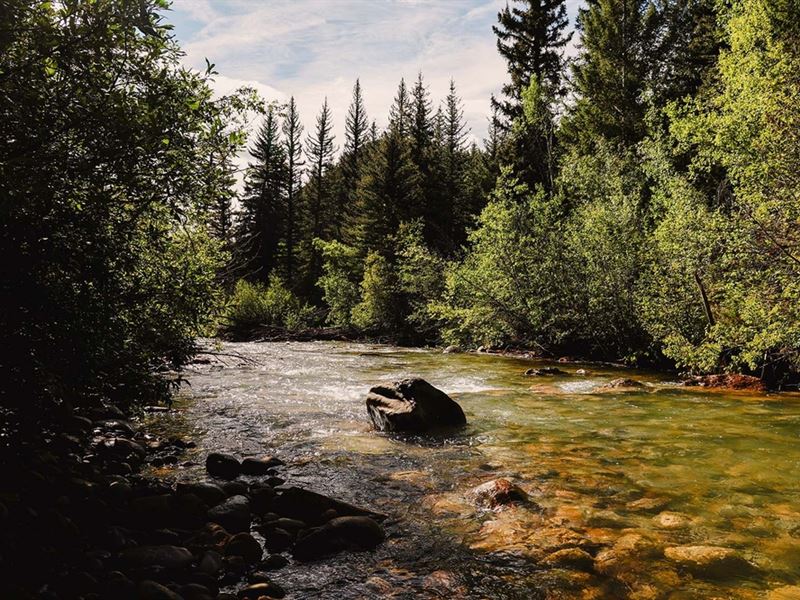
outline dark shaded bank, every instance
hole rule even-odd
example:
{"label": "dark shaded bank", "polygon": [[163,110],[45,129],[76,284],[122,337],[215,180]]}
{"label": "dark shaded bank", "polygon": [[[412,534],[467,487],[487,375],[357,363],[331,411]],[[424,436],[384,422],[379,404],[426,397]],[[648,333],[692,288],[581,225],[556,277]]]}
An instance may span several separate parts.
{"label": "dark shaded bank", "polygon": [[[39,444],[3,448],[0,484],[0,573],[0,598],[63,600],[226,600],[266,598],[327,598],[333,590],[310,588],[300,575],[308,562],[317,562],[347,552],[353,564],[368,564],[376,575],[364,581],[356,570],[352,579],[336,583],[355,597],[435,598],[477,589],[506,598],[540,598],[517,570],[535,571],[529,562],[518,559],[495,565],[489,577],[485,569],[479,579],[449,569],[452,560],[482,560],[449,536],[433,535],[400,518],[356,506],[298,486],[291,481],[298,469],[273,456],[246,457],[204,452],[205,475],[177,481],[170,476],[197,465],[195,443],[187,438],[153,435],[111,405],[64,419],[62,433],[43,432]],[[390,580],[395,572],[413,573],[414,591],[399,589]],[[176,416],[163,409],[150,408],[166,420]]]}

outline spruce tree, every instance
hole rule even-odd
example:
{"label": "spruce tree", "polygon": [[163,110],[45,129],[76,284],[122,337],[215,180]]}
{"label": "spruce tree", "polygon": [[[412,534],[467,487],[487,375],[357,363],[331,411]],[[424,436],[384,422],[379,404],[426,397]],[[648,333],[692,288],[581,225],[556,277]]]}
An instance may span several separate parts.
{"label": "spruce tree", "polygon": [[512,0],[513,4],[507,6],[498,13],[498,25],[492,26],[497,39],[497,47],[500,55],[506,60],[510,81],[501,88],[506,100],[493,99],[493,103],[505,119],[504,125],[508,127],[522,115],[521,103],[523,90],[527,88],[533,77],[541,84],[557,92],[561,89],[563,50],[571,38],[572,33],[563,33],[568,24],[565,0]]}
{"label": "spruce tree", "polygon": [[355,201],[356,190],[360,176],[360,172],[364,157],[366,146],[369,141],[369,125],[362,95],[360,81],[357,79],[353,89],[353,97],[346,117],[345,128],[345,139],[344,152],[340,160],[342,175],[342,184],[339,191],[339,219],[344,225],[348,225],[352,219],[352,207]]}
{"label": "spruce tree", "polygon": [[572,67],[574,92],[578,99],[572,107],[563,128],[564,137],[583,152],[592,152],[599,140],[605,140],[613,144],[631,145],[641,140],[646,131],[644,119],[647,108],[645,97],[648,79],[657,63],[661,18],[652,0],[591,0],[586,8],[579,9],[578,26],[581,37],[581,54]]}
{"label": "spruce tree", "polygon": [[372,148],[364,165],[358,191],[357,246],[364,257],[371,251],[379,251],[382,255],[391,257],[393,253],[393,238],[401,222],[409,222],[422,216],[419,211],[421,192],[419,171],[411,158],[409,140],[402,136],[398,128],[391,126]]}
{"label": "spruce tree", "polygon": [[402,137],[408,134],[410,125],[411,113],[411,102],[405,82],[403,78],[401,78],[397,93],[390,109],[389,122],[390,129],[392,128]]}
{"label": "spruce tree", "polygon": [[309,289],[313,289],[313,284],[320,275],[320,259],[313,243],[314,238],[325,239],[334,227],[335,219],[331,205],[332,190],[327,178],[332,168],[336,149],[332,132],[332,115],[326,98],[316,120],[315,131],[307,136],[305,151],[308,167],[308,179],[304,189],[304,246],[307,282]]}
{"label": "spruce tree", "polygon": [[444,144],[442,149],[444,196],[447,200],[444,207],[446,213],[442,215],[442,227],[448,241],[449,250],[455,250],[463,240],[462,234],[471,209],[466,197],[465,176],[467,159],[466,148],[467,127],[464,122],[462,103],[456,92],[455,83],[451,79],[443,116],[443,140]]}
{"label": "spruce tree", "polygon": [[241,231],[240,240],[250,249],[248,267],[259,279],[266,280],[278,262],[279,249],[284,238],[286,223],[286,207],[287,161],[285,147],[280,139],[277,108],[270,104],[250,152],[254,160],[248,167],[242,201]]}
{"label": "spruce tree", "polygon": [[303,128],[301,124],[294,97],[291,96],[284,119],[282,129],[287,160],[286,193],[286,279],[289,286],[293,286],[295,275],[296,242],[299,232],[298,221],[299,209],[297,200],[302,180],[302,168],[305,164],[301,139]]}

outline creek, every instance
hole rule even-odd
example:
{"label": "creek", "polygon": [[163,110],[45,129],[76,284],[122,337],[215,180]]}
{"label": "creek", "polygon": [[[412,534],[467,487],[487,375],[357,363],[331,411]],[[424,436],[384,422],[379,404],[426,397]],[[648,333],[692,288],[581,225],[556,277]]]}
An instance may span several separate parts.
{"label": "creek", "polygon": [[[294,598],[766,598],[771,590],[800,583],[800,396],[711,391],[682,387],[666,375],[578,364],[559,364],[565,375],[525,378],[525,369],[549,365],[545,361],[486,354],[443,354],[439,351],[339,342],[286,343],[225,343],[218,360],[189,367],[173,413],[150,416],[148,426],[167,435],[187,435],[197,443],[186,465],[160,468],[155,474],[177,480],[204,478],[203,458],[210,451],[233,452],[241,457],[274,454],[287,461],[286,481],[388,514],[389,539],[376,552],[343,554],[307,565],[292,564],[274,575]],[[456,433],[423,437],[387,435],[371,429],[363,400],[372,384],[418,375],[452,396],[465,410],[469,425]],[[664,556],[663,549],[675,546],[727,547],[755,566],[751,569],[731,568],[713,574],[699,572]],[[497,477],[506,477],[528,492],[534,504],[497,511],[476,508],[467,494],[474,486]],[[595,562],[581,565],[555,563],[547,557],[564,548],[582,548]],[[646,385],[634,390],[602,389],[602,385],[617,377],[633,378]]]}

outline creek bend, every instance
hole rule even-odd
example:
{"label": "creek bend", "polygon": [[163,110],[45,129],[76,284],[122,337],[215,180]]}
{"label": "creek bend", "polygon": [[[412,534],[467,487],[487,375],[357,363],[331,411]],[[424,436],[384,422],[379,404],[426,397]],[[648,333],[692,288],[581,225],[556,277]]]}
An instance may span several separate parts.
{"label": "creek bend", "polygon": [[[204,479],[203,457],[214,450],[243,456],[274,454],[287,461],[286,481],[390,515],[387,541],[376,552],[342,554],[310,564],[292,564],[274,575],[294,598],[767,598],[774,590],[800,584],[800,396],[713,392],[680,387],[662,375],[586,365],[559,365],[567,374],[553,377],[523,377],[524,370],[547,362],[485,354],[442,354],[438,351],[341,342],[225,343],[221,359],[187,368],[174,413],[148,416],[148,427],[164,434],[189,435],[197,444],[186,465],[152,471],[171,480]],[[369,425],[364,402],[367,390],[376,383],[418,375],[449,394],[464,408],[469,425],[448,436],[409,437],[377,433]],[[695,571],[664,556],[664,547],[711,546],[732,549],[755,567],[710,574]],[[469,489],[496,477],[507,477],[528,492],[536,505],[496,511],[479,509],[469,500]],[[567,548],[580,548],[595,559],[593,565],[560,564],[547,557]],[[617,377],[631,377],[647,385],[632,391],[598,389],[603,384]]]}

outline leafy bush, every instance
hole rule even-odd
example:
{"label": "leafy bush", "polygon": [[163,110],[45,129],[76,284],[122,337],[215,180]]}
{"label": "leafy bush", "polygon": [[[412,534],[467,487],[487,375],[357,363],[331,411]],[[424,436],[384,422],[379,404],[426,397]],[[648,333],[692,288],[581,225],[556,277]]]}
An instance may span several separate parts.
{"label": "leafy bush", "polygon": [[121,403],[151,401],[168,390],[169,383],[155,372],[179,367],[193,354],[195,336],[214,315],[219,303],[214,276],[226,255],[205,233],[209,211],[215,200],[231,195],[232,169],[230,161],[241,145],[240,115],[254,105],[249,95],[214,99],[209,83],[212,72],[201,74],[186,70],[169,27],[160,22],[164,1],[146,0],[134,3],[99,0],[95,2],[6,2],[0,56],[0,219],[0,332],[0,359],[4,374],[0,402],[14,426],[38,435],[55,405],[89,405],[105,398]]}
{"label": "leafy bush", "polygon": [[361,300],[352,310],[352,321],[355,326],[363,330],[390,333],[396,330],[396,324],[399,316],[398,312],[396,276],[385,258],[377,252],[369,252],[366,258],[364,266],[364,275],[361,285]]}
{"label": "leafy bush", "polygon": [[327,323],[334,326],[345,327],[352,325],[352,313],[353,309],[359,301],[359,289],[358,282],[361,270],[356,249],[335,240],[327,241],[316,239],[313,246],[321,253],[323,264],[323,276],[318,279],[317,284],[323,291],[323,299],[328,307]]}
{"label": "leafy bush", "polygon": [[245,330],[263,326],[271,326],[294,330],[306,327],[312,322],[313,308],[302,301],[288,289],[279,277],[271,276],[267,287],[259,283],[251,283],[245,280],[238,280],[226,309],[226,326],[234,330]]}

